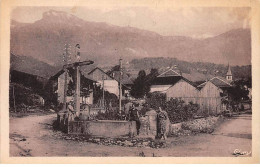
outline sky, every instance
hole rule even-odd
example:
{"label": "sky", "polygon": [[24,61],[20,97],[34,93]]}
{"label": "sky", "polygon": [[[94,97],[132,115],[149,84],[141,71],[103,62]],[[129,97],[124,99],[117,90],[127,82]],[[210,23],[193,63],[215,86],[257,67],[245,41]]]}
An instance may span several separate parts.
{"label": "sky", "polygon": [[250,28],[250,8],[246,7],[238,7],[234,8],[226,7],[193,7],[171,8],[166,8],[162,9],[158,8],[153,8],[145,6],[140,7],[122,6],[105,7],[105,6],[94,6],[90,8],[88,7],[18,7],[14,8],[11,15],[11,19],[21,22],[31,23],[41,19],[44,12],[51,10],[64,11],[74,15],[87,21],[96,22],[105,22],[109,24],[120,26],[129,26],[151,31],[158,33],[165,36],[186,36],[201,39],[215,36],[233,29],[240,28]]}

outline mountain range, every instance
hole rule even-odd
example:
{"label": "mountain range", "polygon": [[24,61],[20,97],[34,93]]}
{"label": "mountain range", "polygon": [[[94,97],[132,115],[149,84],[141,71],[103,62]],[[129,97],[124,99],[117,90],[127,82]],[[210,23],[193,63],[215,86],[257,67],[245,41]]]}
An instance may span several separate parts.
{"label": "mountain range", "polygon": [[75,54],[75,45],[80,43],[81,60],[92,60],[100,66],[111,66],[117,63],[120,57],[125,61],[131,62],[133,59],[162,57],[167,58],[167,57],[176,58],[183,61],[194,62],[209,62],[217,64],[246,65],[251,65],[251,33],[249,29],[234,29],[214,37],[203,39],[197,39],[181,36],[163,36],[157,33],[132,27],[122,27],[99,22],[89,22],[67,13],[66,12],[50,10],[50,11],[43,13],[42,19],[38,20],[33,23],[22,23],[12,20],[11,23],[11,52],[17,55],[27,56],[46,63],[53,66],[60,67],[63,63],[64,44],[68,43],[72,45],[70,50],[72,58]]}
{"label": "mountain range", "polygon": [[21,72],[26,73],[37,76],[43,78],[48,79],[52,76],[54,75],[60,70],[59,67],[57,67],[50,65],[49,64],[38,60],[32,57],[24,56],[18,56],[11,53],[10,58],[10,70],[13,70]]}

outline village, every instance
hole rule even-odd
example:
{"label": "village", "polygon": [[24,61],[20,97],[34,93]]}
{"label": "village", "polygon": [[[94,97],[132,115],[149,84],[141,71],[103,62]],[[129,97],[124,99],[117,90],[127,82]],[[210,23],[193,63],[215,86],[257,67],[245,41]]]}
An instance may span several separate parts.
{"label": "village", "polygon": [[164,10],[160,11],[150,7],[133,6],[107,9],[102,5],[93,10],[85,6],[77,7],[52,7],[36,6],[31,8],[22,6],[13,8],[10,24],[10,51],[9,88],[9,121],[9,153],[11,157],[248,157],[252,156],[252,75],[250,13],[250,8],[206,8],[196,7]]}
{"label": "village", "polygon": [[[101,67],[95,66],[95,62],[90,60],[84,61],[80,61],[80,47],[78,43],[72,58],[67,52],[64,57],[64,64],[63,68],[59,70],[45,83],[44,90],[47,94],[44,98],[39,95],[32,97],[31,107],[23,108],[24,110],[17,111],[21,105],[16,106],[19,102],[15,90],[21,83],[25,84],[34,81],[37,86],[39,80],[32,75],[16,70],[11,71],[11,82],[12,88],[10,91],[12,106],[11,116],[17,114],[31,115],[38,109],[33,106],[47,110],[46,114],[52,118],[48,125],[54,136],[61,140],[93,143],[106,146],[116,145],[119,147],[123,147],[163,149],[169,149],[172,144],[167,141],[183,136],[190,137],[201,133],[208,134],[214,134],[216,129],[223,124],[227,123],[229,119],[239,119],[250,116],[251,110],[250,96],[251,88],[243,85],[242,89],[247,92],[246,96],[246,100],[241,99],[235,100],[237,97],[234,92],[238,91],[233,82],[231,67],[228,64],[225,77],[217,76],[194,82],[189,75],[180,71],[177,66],[167,67],[160,74],[157,69],[152,69],[150,74],[146,76],[145,71],[139,71],[138,75],[136,79],[130,78],[122,64],[122,59],[111,69],[106,72]],[[10,137],[16,142],[26,141],[27,140],[14,132]],[[20,156],[32,156],[31,149],[23,149],[18,151]],[[163,123],[163,129],[159,114],[166,112],[166,117]],[[238,153],[230,152],[229,156],[245,156]],[[246,131],[245,138],[251,139],[250,135]],[[74,58],[74,63],[68,63],[68,59]],[[142,150],[138,156],[146,156]],[[245,151],[249,145],[245,143]],[[155,156],[154,152],[147,156]],[[241,125],[247,124],[246,129],[249,122]]]}

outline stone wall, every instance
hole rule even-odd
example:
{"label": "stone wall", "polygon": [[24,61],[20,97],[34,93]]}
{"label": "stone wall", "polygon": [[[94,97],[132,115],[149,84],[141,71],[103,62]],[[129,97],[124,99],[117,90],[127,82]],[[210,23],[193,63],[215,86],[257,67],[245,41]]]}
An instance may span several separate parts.
{"label": "stone wall", "polygon": [[189,121],[179,123],[175,124],[171,124],[171,130],[169,134],[171,136],[175,136],[188,135],[192,133],[212,133],[215,129],[224,119],[224,118],[220,116],[218,117],[211,117],[196,119]]}

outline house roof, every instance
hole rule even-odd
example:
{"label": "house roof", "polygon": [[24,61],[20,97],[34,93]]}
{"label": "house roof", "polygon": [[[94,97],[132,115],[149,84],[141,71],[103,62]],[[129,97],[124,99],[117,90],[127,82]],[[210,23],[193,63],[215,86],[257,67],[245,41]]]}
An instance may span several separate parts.
{"label": "house roof", "polygon": [[155,78],[151,81],[152,85],[173,85],[179,81],[182,77],[180,76],[168,76],[166,77],[157,77]]}
{"label": "house roof", "polygon": [[[98,82],[92,78],[93,77],[81,71],[81,73],[85,78],[94,82]],[[57,78],[65,72],[64,69],[61,69],[61,70],[57,72],[54,76],[51,77],[51,79],[53,79]]]}
{"label": "house roof", "polygon": [[89,72],[86,74],[88,75],[92,74],[94,71],[99,70],[100,71],[109,77],[109,78],[114,79],[114,78],[109,75],[102,69],[98,67],[96,67]]}
{"label": "house roof", "polygon": [[[106,72],[108,75],[112,76],[115,80],[119,81],[120,77],[120,66],[118,65],[116,65]],[[126,69],[124,68],[122,68],[121,71],[122,72],[121,79],[122,84],[131,85],[133,84],[133,80],[128,76],[130,75],[126,73]]]}
{"label": "house roof", "polygon": [[99,70],[107,75],[105,71],[98,67],[96,67],[89,72],[87,73],[90,74],[94,72],[94,71]]}
{"label": "house roof", "polygon": [[87,79],[91,80],[95,82],[97,82],[92,76],[88,75],[85,73],[81,71],[82,75]]}
{"label": "house roof", "polygon": [[151,91],[154,92],[162,92],[160,93],[166,92],[169,88],[173,86],[174,85],[164,85],[163,87],[160,85],[154,85],[151,87]]}
{"label": "house roof", "polygon": [[196,88],[197,89],[196,85],[193,85],[195,84],[185,78],[182,77],[182,78],[168,88],[167,91],[169,89],[182,80],[188,83],[192,86]]}
{"label": "house roof", "polygon": [[205,82],[205,81],[210,79],[214,77],[213,75],[207,74],[203,74],[196,71],[192,71],[189,73],[182,73],[182,76],[190,81],[194,83],[201,83]]}
{"label": "house roof", "polygon": [[[177,71],[171,68],[157,76],[156,78],[152,80],[152,84],[159,85],[170,85],[168,84],[174,85],[182,79],[183,80],[187,82],[191,85],[195,87],[198,86],[191,80],[189,79],[193,76],[190,74],[183,73],[184,75],[179,74],[182,72],[177,72]],[[201,78],[201,77],[198,79],[197,80],[193,78],[196,81],[200,80],[199,81],[203,80]]]}
{"label": "house roof", "polygon": [[207,82],[206,80],[205,82],[204,82],[197,86],[199,88],[201,88],[205,86]]}
{"label": "house roof", "polygon": [[[232,87],[232,86],[227,80],[222,77],[221,77],[217,76],[219,77],[214,77],[211,79],[209,81],[210,82],[212,83],[216,86],[220,88],[231,87]],[[203,83],[198,86],[198,87],[202,88],[203,87],[206,85],[207,81]]]}
{"label": "house roof", "polygon": [[[123,84],[129,85],[133,84],[133,82],[129,76],[124,72],[123,73],[123,74],[121,78],[122,85]],[[120,71],[115,71],[111,72],[115,74],[114,75],[113,78],[118,81],[119,81],[120,73]]]}
{"label": "house roof", "polygon": [[[105,71],[98,67],[95,67],[94,69],[89,72],[88,71],[88,76],[90,76],[90,74],[97,70],[99,70],[104,73],[109,77],[112,79],[116,80],[118,83],[118,80],[117,80],[113,77],[107,74]],[[124,84],[122,80],[122,86],[127,89],[131,89],[125,85],[125,82]]]}
{"label": "house roof", "polygon": [[163,77],[176,76],[181,76],[178,72],[172,69],[170,69],[157,76],[158,77]]}

